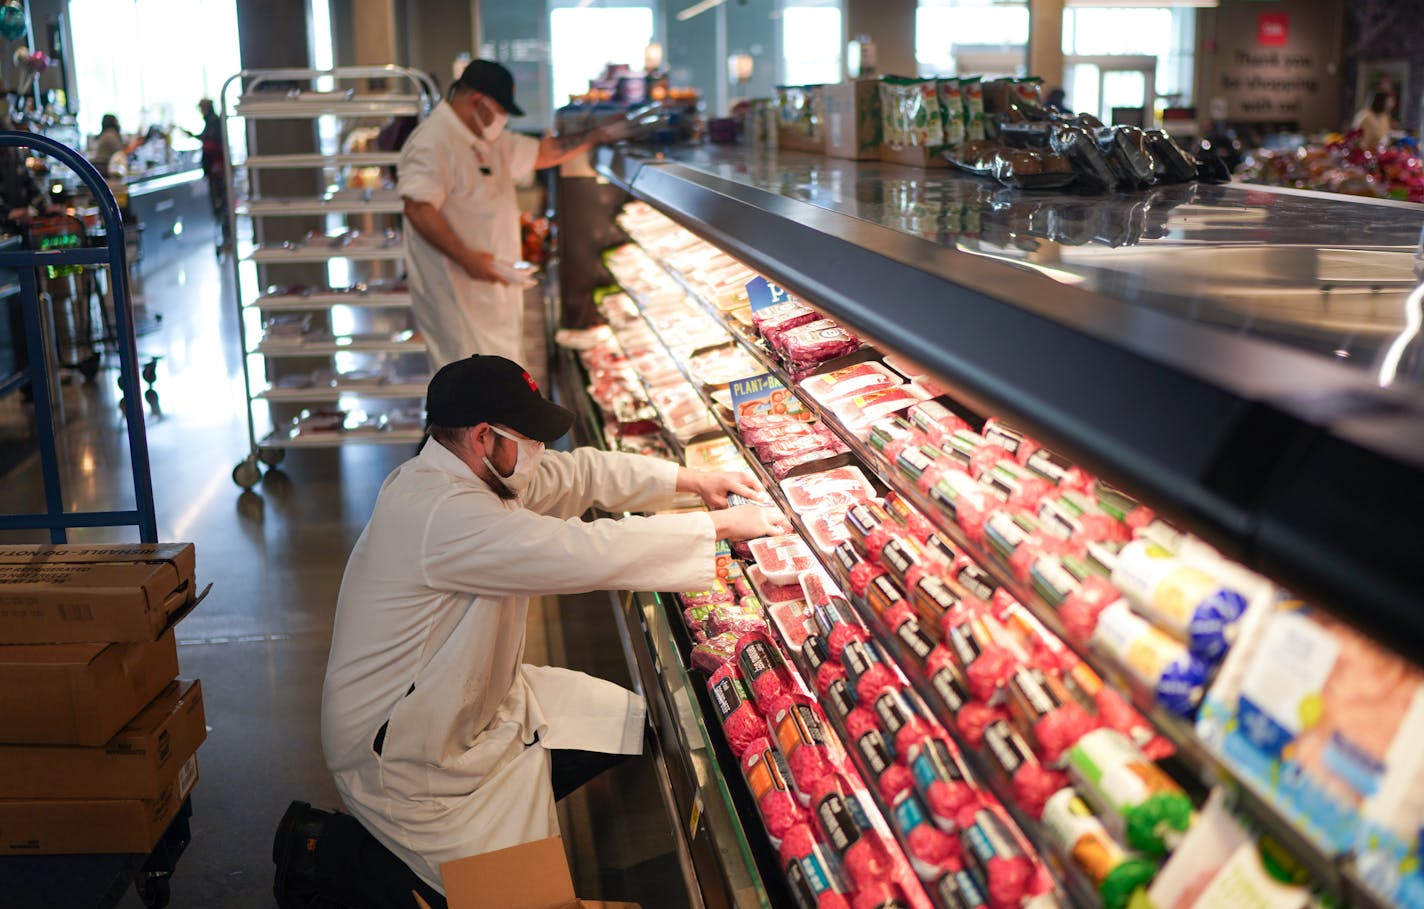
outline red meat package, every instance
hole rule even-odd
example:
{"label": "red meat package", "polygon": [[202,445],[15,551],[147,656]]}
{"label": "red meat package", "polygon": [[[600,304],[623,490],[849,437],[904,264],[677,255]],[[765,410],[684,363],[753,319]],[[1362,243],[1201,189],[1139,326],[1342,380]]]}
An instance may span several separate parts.
{"label": "red meat package", "polygon": [[803,600],[803,594],[799,579],[792,583],[782,584],[772,582],[758,565],[753,565],[748,568],[747,574],[757,592],[759,599],[765,604],[770,605]]}
{"label": "red meat package", "polygon": [[812,796],[811,812],[816,827],[825,841],[834,847],[857,891],[877,884],[888,883],[894,874],[892,861],[884,843],[869,821],[856,788],[845,778],[832,774],[822,779],[816,786]]}
{"label": "red meat package", "polygon": [[851,539],[851,532],[846,523],[846,509],[834,509],[812,512],[803,516],[804,522],[813,542],[822,553],[829,555],[833,552],[836,546]]}
{"label": "red meat package", "polygon": [[792,508],[801,513],[834,509],[847,510],[862,500],[874,499],[874,490],[863,472],[857,467],[841,467],[819,473],[783,480],[780,484]]}
{"label": "red meat package", "polygon": [[818,840],[808,824],[794,826],[783,838],[779,851],[783,869],[796,906],[820,909],[851,909],[850,894],[852,889],[838,858],[829,845]]}
{"label": "red meat package", "polygon": [[945,738],[935,735],[915,745],[907,757],[911,768],[915,786],[936,825],[947,832],[955,832],[959,812],[978,799],[978,788],[966,767],[957,748]]}
{"label": "red meat package", "polygon": [[708,615],[706,628],[710,636],[728,633],[735,634],[738,638],[754,631],[765,631],[766,627],[763,608],[759,602],[755,601],[755,605],[746,607],[727,605],[714,607]]}
{"label": "red meat package", "polygon": [[951,411],[941,403],[931,400],[914,405],[907,409],[905,417],[911,425],[925,434],[931,442],[940,443],[956,432],[970,429],[969,425],[963,418]]}
{"label": "red meat package", "polygon": [[808,368],[854,352],[860,348],[862,343],[858,336],[832,320],[820,319],[781,333],[773,344],[782,352],[793,368]]}
{"label": "red meat package", "polygon": [[743,775],[756,803],[764,825],[774,846],[780,846],[782,837],[794,827],[806,821],[806,812],[791,793],[788,783],[790,773],[781,755],[772,745],[769,739],[763,737],[752,742],[743,756],[741,764]]}
{"label": "red meat package", "polygon": [[819,464],[844,455],[849,449],[838,437],[827,442],[824,447],[774,461],[771,466],[771,473],[776,480],[784,480],[798,469],[810,464]]}
{"label": "red meat package", "polygon": [[797,694],[778,698],[772,703],[767,714],[767,723],[772,732],[775,743],[790,769],[795,791],[802,804],[809,805],[814,788],[821,780],[835,772],[820,711],[813,700],[803,695]]}
{"label": "red meat package", "polygon": [[810,633],[809,622],[809,611],[803,601],[794,601],[778,603],[766,608],[767,613],[785,644],[793,650],[800,651]]}
{"label": "red meat package", "polygon": [[710,638],[691,649],[691,663],[694,668],[711,673],[718,669],[735,655],[737,635],[727,634]]}
{"label": "red meat package", "polygon": [[734,652],[740,674],[759,709],[764,713],[777,698],[791,694],[799,690],[796,682],[781,653],[764,632],[754,632],[741,638],[735,643]]}
{"label": "red meat package", "polygon": [[781,335],[792,329],[822,320],[821,315],[814,310],[796,301],[788,301],[754,311],[752,315],[753,323],[770,345],[777,346]]}
{"label": "red meat package", "polygon": [[771,439],[756,446],[757,458],[765,464],[813,452],[828,450],[835,448],[840,439],[828,430],[817,427],[813,432]]}
{"label": "red meat package", "polygon": [[911,789],[900,793],[891,805],[891,816],[907,848],[908,858],[917,876],[923,881],[934,881],[946,873],[958,871],[963,867],[958,839],[935,825],[915,790]]}
{"label": "red meat package", "polygon": [[754,539],[749,544],[757,565],[768,580],[776,584],[798,584],[800,574],[814,567],[818,563],[803,540],[795,534],[785,534],[777,536]]}
{"label": "red meat package", "polygon": [[879,363],[867,362],[846,367],[808,378],[801,383],[801,390],[824,404],[848,397],[868,394],[904,384],[902,380]]}
{"label": "red meat package", "polygon": [[754,741],[765,734],[766,728],[764,720],[753,704],[735,662],[729,661],[711,675],[708,685],[709,694],[716,714],[731,749],[739,758],[745,755]]}
{"label": "red meat package", "polygon": [[749,446],[755,447],[791,438],[818,434],[819,428],[811,422],[798,420],[788,420],[752,425],[743,424],[739,429],[743,441]]}

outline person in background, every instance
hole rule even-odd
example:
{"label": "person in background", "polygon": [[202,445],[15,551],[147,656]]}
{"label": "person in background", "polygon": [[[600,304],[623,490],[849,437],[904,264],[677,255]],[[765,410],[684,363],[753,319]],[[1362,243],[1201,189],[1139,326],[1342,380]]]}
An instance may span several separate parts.
{"label": "person in background", "polygon": [[1055,87],[1049,91],[1044,101],[1044,105],[1048,110],[1061,112],[1065,111],[1066,95],[1065,90],[1060,87]]}
{"label": "person in background", "polygon": [[122,153],[126,156],[133,154],[143,143],[145,137],[137,136],[126,142],[123,138],[117,117],[113,114],[104,114],[101,120],[101,130],[96,138],[92,155],[90,159],[101,173],[107,176],[111,174],[111,163],[115,155]]}
{"label": "person in background", "polygon": [[[728,506],[728,495],[759,496],[745,474],[694,470],[645,456],[578,448],[570,452],[546,450],[570,430],[575,414],[543,397],[527,370],[504,357],[475,355],[442,367],[428,385],[429,443],[387,478],[343,574],[322,698],[321,725],[324,756],[350,815],[314,810],[305,802],[292,802],[274,837],[275,895],[281,908],[339,905],[357,908],[411,905],[414,890],[434,909],[444,908],[441,863],[557,835],[556,801],[643,748],[647,712],[641,696],[612,683],[567,669],[523,664],[529,598],[606,590],[703,590],[715,585],[717,540],[740,541],[789,531],[781,512],[753,505]],[[677,492],[697,495],[710,510],[586,521],[580,517],[594,508],[610,514],[667,509]]]}
{"label": "person in background", "polygon": [[472,61],[429,116],[412,132],[400,155],[398,189],[404,203],[406,249],[413,315],[428,347],[431,371],[476,353],[523,361],[523,289],[510,285],[496,266],[521,260],[520,214],[516,199],[516,184],[541,168],[557,166],[599,141],[612,141],[619,133],[604,129],[579,136],[537,139],[505,130],[510,117],[524,114],[515,103],[513,77],[505,67],[487,60]]}
{"label": "person in background", "polygon": [[222,125],[211,99],[203,98],[197,105],[203,120],[203,129],[197,133],[184,129],[187,134],[201,143],[200,162],[207,184],[211,208],[220,227],[222,240],[217,252],[230,252],[233,247],[232,228],[228,212],[226,174],[224,158]]}
{"label": "person in background", "polygon": [[1366,148],[1378,148],[1388,139],[1393,125],[1390,114],[1392,97],[1387,91],[1376,91],[1372,97],[1371,103],[1357,113],[1352,123],[1352,128],[1361,131],[1361,145]]}

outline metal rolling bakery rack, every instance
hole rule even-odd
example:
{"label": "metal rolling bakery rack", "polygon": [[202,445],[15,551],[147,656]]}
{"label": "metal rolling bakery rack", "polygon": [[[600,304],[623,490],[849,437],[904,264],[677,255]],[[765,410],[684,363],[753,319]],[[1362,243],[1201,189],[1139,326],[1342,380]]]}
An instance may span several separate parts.
{"label": "metal rolling bakery rack", "polygon": [[[1135,682],[1111,656],[1083,646],[1067,635],[1057,611],[1028,584],[1022,582],[990,548],[976,544],[930,500],[811,396],[798,394],[798,399],[849,447],[854,460],[886,488],[894,490],[930,520],[934,527],[981,566],[998,586],[1006,590],[1111,685],[1124,694],[1177,749],[1169,764],[1196,791],[1224,786],[1237,808],[1278,842],[1310,872],[1315,882],[1344,899],[1347,906],[1384,909],[1387,905],[1365,886],[1352,860],[1330,858],[1252,784],[1233,772],[1202,743],[1189,723],[1157,706],[1151,692]],[[953,717],[903,646],[889,631],[864,599],[851,594],[843,571],[834,562],[811,547],[828,572],[841,583],[864,623],[875,631],[880,644],[890,652],[923,701],[942,725],[953,728]],[[737,343],[790,390],[797,387],[775,356],[757,339],[727,319],[680,274],[648,253],[684,292],[690,304],[725,327]],[[983,758],[971,749],[963,750],[973,769],[1005,804],[1045,858],[1053,854],[1034,833],[1037,825],[1019,811]],[[734,426],[727,422],[711,398],[704,393],[707,403],[781,507],[791,517],[801,535],[809,539],[806,527],[780,494],[779,485],[741,443]],[[876,351],[865,350],[821,365],[817,371],[827,371],[877,356]],[[1076,894],[1084,885],[1065,874]],[[696,388],[703,392],[703,386],[688,375]]]}
{"label": "metal rolling bakery rack", "polygon": [[[401,66],[367,66],[330,69],[247,69],[227,79],[220,96],[231,235],[240,246],[232,260],[241,340],[249,451],[233,470],[233,481],[246,490],[259,483],[263,466],[276,466],[289,448],[331,448],[350,443],[416,444],[423,435],[417,418],[409,425],[388,425],[383,415],[360,427],[333,426],[311,431],[288,427],[274,415],[272,431],[259,435],[255,406],[336,405],[371,400],[393,405],[403,401],[411,413],[422,404],[426,381],[415,374],[375,379],[369,375],[354,377],[340,369],[354,357],[380,363],[383,376],[391,363],[409,362],[427,350],[423,340],[409,330],[362,332],[346,329],[297,338],[255,342],[251,335],[257,319],[314,317],[318,322],[329,322],[333,310],[361,311],[363,319],[401,319],[410,306],[410,294],[398,285],[355,285],[349,289],[311,288],[299,293],[254,293],[272,282],[273,270],[289,265],[324,266],[329,280],[334,262],[371,263],[403,263],[404,249],[399,230],[389,230],[377,241],[348,233],[341,238],[311,237],[307,242],[247,244],[238,229],[240,219],[251,221],[258,242],[263,237],[258,225],[268,219],[303,217],[323,219],[324,231],[338,225],[348,229],[359,219],[400,218],[404,204],[393,188],[330,188],[311,196],[264,195],[261,173],[388,167],[400,160],[397,152],[261,153],[256,121],[369,122],[394,117],[424,118],[439,96],[428,74]],[[307,383],[257,380],[251,359],[260,358],[269,377],[299,360],[329,363],[330,380]],[[245,171],[246,180],[237,180],[236,170]],[[367,88],[375,82],[390,89]]]}

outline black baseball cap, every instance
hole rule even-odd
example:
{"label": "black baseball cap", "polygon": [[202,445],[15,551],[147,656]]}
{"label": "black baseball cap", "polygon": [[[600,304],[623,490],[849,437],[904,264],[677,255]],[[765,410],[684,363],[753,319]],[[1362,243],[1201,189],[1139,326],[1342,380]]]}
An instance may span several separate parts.
{"label": "black baseball cap", "polygon": [[478,59],[468,64],[457,80],[457,83],[492,98],[502,106],[504,110],[512,116],[523,116],[525,112],[514,103],[514,78],[507,68],[493,61]]}
{"label": "black baseball cap", "polygon": [[427,417],[430,424],[450,428],[474,426],[483,423],[499,424],[540,442],[551,444],[566,434],[573,424],[574,415],[571,411],[544,398],[528,370],[503,356],[474,355],[445,365],[432,377],[427,390]]}

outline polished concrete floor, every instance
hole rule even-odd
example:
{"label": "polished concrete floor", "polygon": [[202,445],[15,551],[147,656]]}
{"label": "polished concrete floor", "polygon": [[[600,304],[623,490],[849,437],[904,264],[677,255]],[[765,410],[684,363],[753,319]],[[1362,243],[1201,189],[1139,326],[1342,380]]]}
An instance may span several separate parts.
{"label": "polished concrete floor", "polygon": [[[159,356],[158,403],[146,420],[160,539],[195,542],[200,582],[213,582],[212,595],[178,627],[181,673],[203,681],[209,734],[199,754],[200,779],[193,795],[192,841],[172,880],[173,907],[272,907],[270,844],[276,822],[291,798],[333,807],[337,796],[321,757],[318,725],[319,699],[339,581],[348,552],[362,529],[384,475],[412,453],[407,447],[370,446],[294,452],[252,492],[241,493],[229,475],[247,448],[237,323],[228,268],[201,250],[145,279],[144,293],[151,312],[162,317],[157,331],[139,340],[141,356]],[[645,907],[683,906],[688,900],[669,847],[670,835],[650,763],[641,758],[607,775],[561,804],[561,818],[578,891],[584,897],[637,900]],[[124,423],[118,410],[114,368],[106,368],[92,385],[74,381],[63,389],[68,420],[59,441],[64,498],[68,509],[118,508],[132,504]],[[528,661],[570,666],[627,683],[606,597],[546,599],[531,610]],[[43,503],[29,408],[14,394],[0,403],[0,513],[36,511]],[[73,540],[135,540],[132,529],[74,532]],[[0,534],[2,542],[44,541],[34,534]],[[120,907],[140,906],[131,889]]]}

